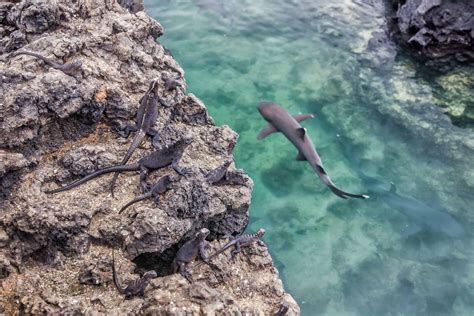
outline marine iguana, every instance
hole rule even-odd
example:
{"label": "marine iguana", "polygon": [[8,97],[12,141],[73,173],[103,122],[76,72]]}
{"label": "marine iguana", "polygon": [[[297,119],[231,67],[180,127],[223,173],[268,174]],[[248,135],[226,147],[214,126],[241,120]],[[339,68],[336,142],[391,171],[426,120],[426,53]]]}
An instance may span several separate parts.
{"label": "marine iguana", "polygon": [[23,52],[16,52],[11,55],[11,57],[15,57],[19,55],[28,55],[40,59],[44,62],[51,67],[59,70],[68,75],[73,76],[76,72],[80,70],[82,66],[82,62],[80,61],[76,61],[72,63],[60,64],[53,61],[37,53],[33,52],[25,51],[21,51]]}
{"label": "marine iguana", "polygon": [[173,260],[172,265],[172,270],[174,274],[178,272],[190,282],[192,282],[191,274],[186,270],[186,264],[192,261],[199,255],[203,261],[209,264],[210,263],[205,254],[205,248],[207,244],[206,239],[210,232],[207,228],[203,228],[196,234],[194,238],[190,240],[183,244],[176,254]]}
{"label": "marine iguana", "polygon": [[184,85],[183,81],[182,81],[180,76],[168,76],[163,73],[162,75],[162,79],[164,80],[165,87],[165,91],[169,92],[170,91],[174,90],[178,87],[183,87]]}
{"label": "marine iguana", "polygon": [[125,295],[126,300],[135,296],[143,296],[144,292],[150,281],[152,279],[157,277],[157,273],[154,270],[148,271],[142,276],[131,282],[125,287],[122,286],[119,279],[115,266],[115,262],[114,251],[112,251],[112,268],[113,280],[116,287],[121,294]]}
{"label": "marine iguana", "polygon": [[299,150],[296,160],[301,161],[308,161],[311,166],[320,178],[333,193],[340,197],[345,199],[347,196],[357,198],[361,198],[365,199],[370,197],[368,195],[348,193],[338,188],[332,181],[325,171],[321,160],[310,138],[307,136],[306,129],[301,126],[299,122],[311,118],[315,117],[311,114],[304,114],[292,116],[284,109],[278,105],[272,102],[263,101],[258,104],[258,109],[260,113],[269,124],[258,134],[257,139],[260,140],[273,133],[280,132]]}
{"label": "marine iguana", "polygon": [[210,183],[208,184],[213,184],[217,183],[226,178],[227,172],[228,174],[228,169],[230,165],[232,162],[232,160],[230,160],[226,162],[221,166],[209,172],[205,177],[206,182]]}
{"label": "marine iguana", "polygon": [[285,301],[283,302],[282,302],[279,309],[273,316],[282,316],[286,315],[289,309],[289,304]]}
{"label": "marine iguana", "polygon": [[[145,94],[140,100],[140,105],[137,111],[136,123],[133,125],[128,125],[120,135],[126,137],[132,132],[138,131],[135,136],[126,154],[122,160],[121,165],[126,164],[138,146],[142,141],[146,135],[148,135],[154,138],[158,133],[153,127],[158,116],[158,104],[161,103],[161,99],[158,94],[158,80],[154,79],[150,84],[149,88]],[[115,173],[110,186],[112,196],[114,196],[114,189],[119,173]]]}
{"label": "marine iguana", "polygon": [[155,202],[157,203],[159,202],[160,194],[164,193],[172,182],[170,177],[171,176],[167,175],[161,178],[160,178],[158,182],[152,186],[151,187],[148,192],[137,197],[129,202],[120,209],[119,214],[123,212],[125,209],[134,204],[138,202],[148,198],[153,197],[155,198]]}
{"label": "marine iguana", "polygon": [[182,147],[190,142],[191,140],[187,138],[183,138],[172,145],[163,149],[155,151],[141,159],[137,163],[124,165],[119,165],[106,168],[97,171],[64,187],[44,192],[50,194],[52,194],[72,189],[90,180],[102,175],[113,172],[140,171],[140,183],[143,191],[145,193],[148,185],[146,182],[147,175],[149,170],[153,170],[165,167],[171,164],[176,171],[181,174],[183,172],[176,167],[177,159],[183,149]]}
{"label": "marine iguana", "polygon": [[[231,239],[231,240],[218,250],[207,257],[207,261],[211,260],[211,259],[233,246],[236,248],[231,252],[232,260],[234,260],[236,255],[241,252],[241,247],[247,247],[253,244],[257,243],[262,246],[266,246],[260,239],[265,233],[265,229],[261,228],[254,234],[243,234]],[[201,265],[201,262],[198,263],[191,267],[195,268]]]}

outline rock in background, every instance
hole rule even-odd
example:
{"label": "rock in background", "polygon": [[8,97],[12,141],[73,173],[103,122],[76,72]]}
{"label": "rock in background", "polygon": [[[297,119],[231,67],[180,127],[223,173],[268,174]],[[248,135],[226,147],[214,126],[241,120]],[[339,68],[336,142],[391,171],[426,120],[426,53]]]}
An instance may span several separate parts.
{"label": "rock in background", "polygon": [[[246,226],[253,182],[248,176],[231,165],[232,182],[215,185],[207,184],[203,176],[230,160],[238,135],[226,126],[216,128],[201,101],[185,91],[185,85],[171,91],[164,89],[164,78],[183,77],[184,71],[155,39],[164,33],[162,26],[143,12],[141,1],[89,0],[36,1],[26,0],[19,3],[0,2],[0,96],[0,173],[2,188],[0,207],[0,306],[8,313],[23,311],[31,313],[83,312],[150,312],[178,314],[190,311],[194,314],[223,311],[273,314],[284,300],[290,304],[290,314],[300,311],[291,296],[285,294],[268,252],[255,247],[235,263],[224,262],[220,271],[214,272],[204,265],[198,269],[205,277],[196,276],[197,283],[189,284],[179,275],[169,276],[168,267],[178,247],[203,227],[210,228],[212,238],[240,232]],[[119,207],[140,194],[137,172],[119,176],[114,199],[109,192],[110,175],[95,179],[75,189],[49,196],[43,191],[64,185],[96,170],[120,163],[133,138],[123,139],[116,132],[131,122],[150,81],[160,78],[160,95],[166,104],[160,107],[155,127],[159,132],[158,147],[167,147],[184,137],[192,139],[177,163],[178,169],[187,171],[183,176],[168,166],[152,173],[151,182],[169,174],[174,179],[170,189],[162,195],[160,201],[145,200],[118,214]],[[145,297],[126,302],[112,285],[110,271],[110,247],[122,250],[121,270],[134,259],[139,273],[146,268],[157,269],[162,277],[155,279]],[[35,51],[59,63],[82,62],[82,70],[73,77],[51,67],[34,57],[23,55],[11,57],[12,52]],[[132,162],[152,151],[149,140],[132,156]]]}
{"label": "rock in background", "polygon": [[454,1],[450,0],[388,0],[386,14],[388,18],[388,31],[393,39],[401,48],[400,60],[407,57],[406,63],[415,70],[417,78],[425,81],[430,85],[436,87],[435,102],[450,118],[452,123],[457,126],[470,128],[474,127],[474,121],[473,82],[472,77],[474,72],[472,66],[474,59],[474,2],[467,0]]}
{"label": "rock in background", "polygon": [[439,66],[448,61],[454,59],[460,62],[470,62],[474,61],[474,2],[467,0],[456,1],[450,0],[391,0],[392,6],[394,10],[393,15],[394,23],[392,24],[395,35],[395,39],[404,46],[410,47],[413,51],[415,56],[422,57],[428,59],[427,64],[440,67]]}

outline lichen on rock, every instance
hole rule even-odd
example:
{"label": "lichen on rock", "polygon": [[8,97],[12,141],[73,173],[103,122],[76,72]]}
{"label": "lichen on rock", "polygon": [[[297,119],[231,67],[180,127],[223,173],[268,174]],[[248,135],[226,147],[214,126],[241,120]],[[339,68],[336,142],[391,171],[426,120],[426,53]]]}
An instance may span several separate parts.
{"label": "lichen on rock", "polygon": [[[22,310],[30,313],[103,312],[144,312],[181,314],[186,310],[196,314],[223,311],[258,314],[275,312],[284,300],[290,304],[290,313],[299,313],[298,305],[284,291],[267,250],[252,249],[236,263],[224,262],[220,271],[211,271],[207,265],[199,268],[196,284],[189,284],[179,275],[156,278],[146,297],[125,301],[112,285],[110,271],[110,248],[120,249],[123,255],[120,265],[131,267],[134,258],[139,272],[143,261],[154,263],[153,258],[171,257],[180,245],[202,227],[210,228],[213,239],[241,231],[247,224],[253,182],[244,172],[231,165],[229,180],[219,184],[206,183],[205,175],[231,160],[238,135],[226,126],[216,127],[205,106],[196,96],[186,93],[185,81],[172,89],[167,88],[167,78],[184,76],[183,70],[155,39],[164,33],[162,26],[139,9],[141,1],[89,0],[34,1],[26,0],[17,3],[0,3],[0,93],[1,97],[0,172],[3,198],[0,203],[0,307],[11,314]],[[165,148],[186,137],[193,140],[185,148],[173,167],[167,166],[149,174],[150,184],[167,174],[172,178],[172,185],[158,200],[144,200],[119,213],[120,207],[140,194],[137,171],[119,175],[114,199],[109,192],[110,175],[94,179],[72,190],[50,195],[46,191],[65,185],[97,170],[120,163],[132,140],[120,137],[117,132],[132,122],[141,98],[152,80],[159,81],[158,94],[163,101],[154,126],[160,135],[153,145],[148,139],[134,154],[131,161],[135,161],[152,151],[152,147]],[[75,75],[69,75],[31,56],[12,54],[21,51],[36,52],[59,64],[81,61],[83,66]]]}

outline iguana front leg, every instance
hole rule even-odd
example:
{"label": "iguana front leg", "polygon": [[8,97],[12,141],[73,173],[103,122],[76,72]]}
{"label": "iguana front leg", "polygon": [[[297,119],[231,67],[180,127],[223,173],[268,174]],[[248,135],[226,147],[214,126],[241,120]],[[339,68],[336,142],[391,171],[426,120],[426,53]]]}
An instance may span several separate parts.
{"label": "iguana front leg", "polygon": [[150,187],[146,180],[147,180],[149,169],[143,166],[140,166],[140,184],[142,189],[142,193],[145,193],[149,191]]}
{"label": "iguana front leg", "polygon": [[186,268],[186,263],[184,262],[180,262],[179,265],[179,271],[181,275],[185,278],[191,283],[193,283],[192,275],[191,274]]}
{"label": "iguana front leg", "polygon": [[118,133],[121,137],[126,138],[128,138],[131,132],[135,132],[139,130],[138,124],[129,124],[131,125],[127,125],[123,130],[119,130]]}
{"label": "iguana front leg", "polygon": [[148,92],[140,99],[139,104],[140,104],[136,115],[136,120],[135,124],[131,124],[126,126],[124,130],[118,132],[120,136],[127,138],[131,132],[135,132],[139,130],[142,126],[147,102],[148,100],[149,94]]}
{"label": "iguana front leg", "polygon": [[235,256],[239,253],[241,252],[241,246],[240,242],[236,242],[238,243],[235,243],[235,248],[231,253],[231,257],[232,261],[235,261]]}
{"label": "iguana front leg", "polygon": [[149,128],[146,132],[149,136],[154,138],[158,136],[159,132],[157,129],[153,128]]}
{"label": "iguana front leg", "polygon": [[206,254],[206,250],[207,242],[204,241],[200,243],[199,248],[199,253],[201,258],[204,262],[209,263],[209,259],[207,255]]}
{"label": "iguana front leg", "polygon": [[184,167],[184,168],[178,166],[178,159],[174,159],[171,165],[172,167],[179,175],[184,176],[187,174],[190,174],[192,171],[192,169],[188,167],[189,168]]}
{"label": "iguana front leg", "polygon": [[210,257],[206,255],[206,248],[209,244],[205,241],[203,241],[200,245],[199,249],[200,257],[203,261],[204,262],[209,265],[212,269],[220,270],[220,268],[218,266],[211,262],[211,261]]}

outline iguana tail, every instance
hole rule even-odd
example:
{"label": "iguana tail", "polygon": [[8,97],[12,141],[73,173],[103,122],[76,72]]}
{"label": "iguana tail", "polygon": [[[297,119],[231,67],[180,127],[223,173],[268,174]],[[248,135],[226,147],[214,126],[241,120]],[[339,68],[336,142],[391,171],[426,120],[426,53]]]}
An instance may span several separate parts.
{"label": "iguana tail", "polygon": [[138,202],[148,198],[152,196],[152,191],[151,191],[147,193],[139,196],[132,200],[126,204],[120,209],[119,214],[121,213],[130,206]]}
{"label": "iguana tail", "polygon": [[[122,158],[121,165],[122,165],[126,164],[130,158],[137,147],[139,146],[146,134],[143,130],[140,129],[138,133],[135,136],[126,154],[123,159]],[[111,186],[110,187],[112,196],[114,196],[114,190],[117,179],[119,175],[119,173],[115,173],[113,178],[111,182]]]}
{"label": "iguana tail", "polygon": [[[227,243],[222,247],[218,250],[207,257],[207,260],[209,260],[220,254],[235,244],[235,238]],[[191,269],[199,267],[204,261],[200,261],[191,267]]]}
{"label": "iguana tail", "polygon": [[114,249],[112,249],[112,272],[114,284],[121,294],[124,294],[125,289],[124,288],[120,283],[117,272],[115,266],[115,260],[114,253]]}
{"label": "iguana tail", "polygon": [[132,171],[136,171],[140,170],[140,167],[138,163],[134,163],[136,164],[126,165],[122,165],[105,168],[97,171],[91,174],[64,187],[53,190],[47,191],[45,191],[45,193],[50,194],[52,194],[68,190],[76,187],[90,180],[107,173],[116,172]]}

